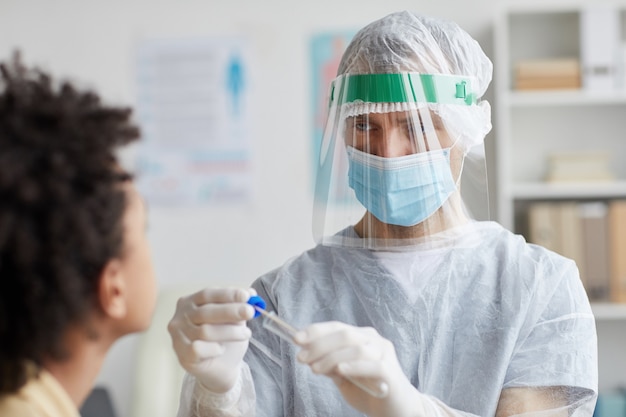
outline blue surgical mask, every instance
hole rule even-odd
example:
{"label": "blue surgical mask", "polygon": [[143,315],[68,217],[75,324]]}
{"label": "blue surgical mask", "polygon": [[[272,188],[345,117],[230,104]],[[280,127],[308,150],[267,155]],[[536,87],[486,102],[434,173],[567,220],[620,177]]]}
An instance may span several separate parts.
{"label": "blue surgical mask", "polygon": [[349,185],[355,192],[357,198],[376,218],[385,223],[403,226],[413,226],[425,220],[438,210],[456,189],[450,166],[450,149],[442,149],[393,158],[386,158],[365,153],[348,146],[349,166]]}

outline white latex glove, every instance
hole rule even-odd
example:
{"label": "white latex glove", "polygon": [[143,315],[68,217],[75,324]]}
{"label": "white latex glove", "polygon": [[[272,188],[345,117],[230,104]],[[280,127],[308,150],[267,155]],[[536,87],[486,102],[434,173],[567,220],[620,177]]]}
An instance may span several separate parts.
{"label": "white latex glove", "polygon": [[177,304],[175,314],[167,326],[172,339],[174,349],[183,368],[192,375],[208,390],[214,393],[224,393],[233,388],[239,376],[241,365],[252,333],[245,323],[254,316],[254,308],[246,303],[249,297],[257,293],[252,289],[205,289],[189,296],[180,298]]}
{"label": "white latex glove", "polygon": [[[397,417],[420,416],[424,415],[423,395],[412,385],[403,372],[398,361],[393,344],[382,336],[373,328],[357,327],[338,322],[325,322],[313,324],[295,335],[295,340],[302,348],[298,355],[298,360],[310,366],[313,372],[331,377],[348,403],[355,408],[369,416],[384,417],[392,416]],[[387,393],[382,399],[371,395],[353,383],[349,379],[356,381],[362,385],[374,386],[383,383],[387,385]]]}

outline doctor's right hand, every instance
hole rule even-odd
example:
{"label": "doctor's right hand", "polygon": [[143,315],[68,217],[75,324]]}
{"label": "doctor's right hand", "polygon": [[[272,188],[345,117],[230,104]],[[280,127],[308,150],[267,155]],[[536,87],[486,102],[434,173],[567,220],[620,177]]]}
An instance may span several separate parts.
{"label": "doctor's right hand", "polygon": [[257,293],[252,289],[205,289],[196,293],[178,300],[175,313],[168,325],[168,330],[172,339],[174,349],[180,363],[185,370],[192,375],[208,390],[215,393],[224,393],[230,390],[236,383],[251,334],[245,322],[254,316],[254,308],[246,302],[249,297]]}

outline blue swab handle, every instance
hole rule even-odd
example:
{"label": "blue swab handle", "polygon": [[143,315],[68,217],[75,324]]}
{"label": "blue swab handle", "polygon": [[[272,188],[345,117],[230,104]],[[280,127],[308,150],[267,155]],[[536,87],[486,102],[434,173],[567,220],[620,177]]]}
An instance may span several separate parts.
{"label": "blue swab handle", "polygon": [[[258,307],[264,310],[266,306],[266,302],[259,296],[257,295],[253,295],[255,296],[251,296],[248,300],[247,303],[253,306],[254,307]],[[255,313],[254,318],[258,317],[261,313],[255,309]]]}

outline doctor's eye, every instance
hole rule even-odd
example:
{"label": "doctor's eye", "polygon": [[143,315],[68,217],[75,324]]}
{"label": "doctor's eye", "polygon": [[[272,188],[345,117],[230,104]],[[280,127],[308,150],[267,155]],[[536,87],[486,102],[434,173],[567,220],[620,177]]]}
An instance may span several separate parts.
{"label": "doctor's eye", "polygon": [[372,130],[376,127],[371,123],[367,117],[357,117],[353,119],[353,121],[352,125],[354,129],[360,132],[367,132]]}
{"label": "doctor's eye", "polygon": [[371,130],[371,128],[370,124],[363,122],[359,122],[355,123],[355,128],[358,130],[362,131],[366,131]]}

